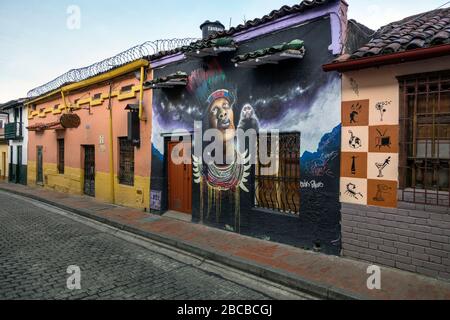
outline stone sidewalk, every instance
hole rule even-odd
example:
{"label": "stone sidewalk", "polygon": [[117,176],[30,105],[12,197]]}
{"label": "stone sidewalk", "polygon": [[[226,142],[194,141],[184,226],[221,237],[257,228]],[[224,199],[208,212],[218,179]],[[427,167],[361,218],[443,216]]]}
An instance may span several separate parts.
{"label": "stone sidewalk", "polygon": [[363,299],[450,300],[450,283],[441,281],[394,269],[382,267],[382,290],[368,290],[366,283],[368,278],[367,269],[370,264],[358,261],[315,253],[284,245],[260,240],[196,224],[149,214],[138,210],[106,204],[87,197],[64,194],[44,189],[4,183],[0,183],[0,190],[9,192],[37,200],[141,236],[167,244],[192,253],[239,269],[326,299]]}

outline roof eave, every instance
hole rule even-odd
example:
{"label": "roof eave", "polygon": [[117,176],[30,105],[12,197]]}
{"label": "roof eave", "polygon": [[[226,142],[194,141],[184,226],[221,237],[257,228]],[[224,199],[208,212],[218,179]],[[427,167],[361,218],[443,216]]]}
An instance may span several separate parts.
{"label": "roof eave", "polygon": [[439,57],[447,55],[450,55],[450,44],[445,44],[423,49],[422,48],[418,49],[410,50],[397,53],[381,55],[371,57],[367,57],[346,61],[327,64],[323,65],[323,71],[328,72],[334,71],[341,72],[345,72],[389,65],[426,59]]}
{"label": "roof eave", "polygon": [[5,103],[4,104],[0,104],[0,110],[7,110],[12,109],[18,107],[24,106],[25,103],[27,99],[26,98],[22,98],[22,99],[13,100]]}
{"label": "roof eave", "polygon": [[30,99],[24,105],[31,105],[36,103],[40,103],[45,100],[45,101],[54,99],[56,95],[61,94],[61,92],[68,93],[87,88],[88,87],[102,83],[127,74],[136,70],[140,68],[149,66],[148,60],[144,59],[139,59],[134,61],[100,74],[93,77],[88,78],[84,80],[70,84],[61,86],[61,87],[50,92]]}

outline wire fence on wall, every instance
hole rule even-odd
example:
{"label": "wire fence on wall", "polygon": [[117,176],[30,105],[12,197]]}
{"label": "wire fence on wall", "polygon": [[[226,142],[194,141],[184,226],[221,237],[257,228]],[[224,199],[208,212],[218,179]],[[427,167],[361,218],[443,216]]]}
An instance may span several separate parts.
{"label": "wire fence on wall", "polygon": [[186,46],[198,40],[197,38],[184,38],[182,39],[167,39],[163,40],[149,41],[131,48],[114,56],[86,67],[72,70],[47,83],[28,92],[28,98],[34,98],[55,90],[65,85],[82,81],[134,61],[143,58],[152,56],[161,53],[169,51]]}

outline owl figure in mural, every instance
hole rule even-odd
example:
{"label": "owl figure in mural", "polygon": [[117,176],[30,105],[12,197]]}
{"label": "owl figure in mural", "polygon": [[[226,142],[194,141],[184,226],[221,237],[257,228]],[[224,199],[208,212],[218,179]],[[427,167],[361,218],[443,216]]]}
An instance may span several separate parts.
{"label": "owl figure in mural", "polygon": [[209,129],[216,129],[222,134],[220,134],[223,145],[224,155],[226,159],[225,164],[219,164],[212,162],[205,164],[203,160],[193,155],[193,161],[194,181],[197,183],[206,182],[209,188],[219,191],[238,191],[239,188],[248,193],[249,191],[245,184],[248,180],[250,173],[250,157],[247,150],[244,154],[239,152],[235,142],[236,134],[236,130],[234,122],[234,113],[233,108],[235,100],[234,96],[227,90],[222,89],[212,93],[207,100],[208,106],[207,113]]}

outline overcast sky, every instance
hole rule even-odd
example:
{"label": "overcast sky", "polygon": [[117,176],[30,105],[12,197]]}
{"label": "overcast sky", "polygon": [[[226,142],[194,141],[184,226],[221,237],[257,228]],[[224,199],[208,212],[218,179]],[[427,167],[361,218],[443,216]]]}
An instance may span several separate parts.
{"label": "overcast sky", "polygon": [[[110,0],[29,0],[25,1],[13,0],[0,0],[0,103],[25,96],[28,91],[53,79],[71,69],[85,66],[104,59],[135,45],[151,40],[170,38],[201,37],[199,26],[204,20],[220,20],[225,26],[241,24],[243,20],[260,17],[281,6],[299,3],[299,0],[170,0],[159,1],[137,0],[132,1]],[[347,0],[350,6],[348,16],[374,29],[407,16],[434,9],[444,4],[447,0]],[[67,10],[72,4],[79,7],[81,14],[80,28],[72,30],[67,27],[68,14]]]}

